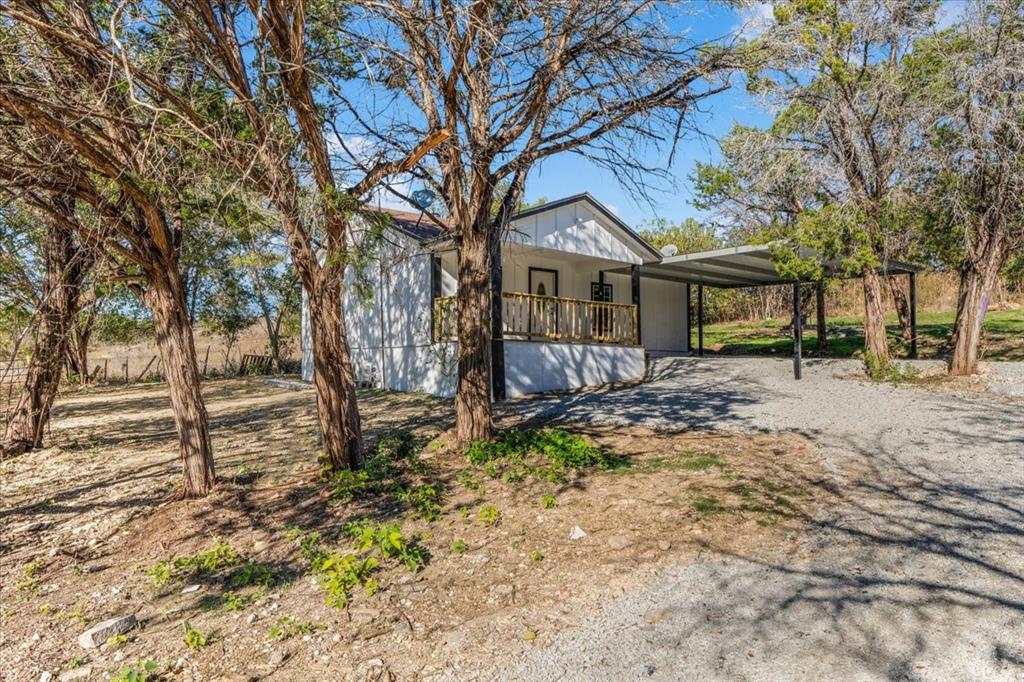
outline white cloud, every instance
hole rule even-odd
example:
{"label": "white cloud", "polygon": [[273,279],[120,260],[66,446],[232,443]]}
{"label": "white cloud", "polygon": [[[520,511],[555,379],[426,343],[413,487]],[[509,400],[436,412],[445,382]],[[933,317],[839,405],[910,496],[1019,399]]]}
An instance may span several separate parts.
{"label": "white cloud", "polygon": [[774,23],[774,4],[770,2],[755,2],[744,6],[738,10],[738,21],[734,28],[740,37],[749,40],[757,37],[770,28]]}

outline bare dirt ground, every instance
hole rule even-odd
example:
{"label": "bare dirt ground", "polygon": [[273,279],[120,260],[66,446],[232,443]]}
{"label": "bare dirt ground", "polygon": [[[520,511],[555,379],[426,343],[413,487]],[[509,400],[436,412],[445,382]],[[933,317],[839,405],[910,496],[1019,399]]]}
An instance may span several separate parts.
{"label": "bare dirt ground", "polygon": [[[830,496],[817,450],[807,438],[795,435],[717,432],[662,433],[639,427],[562,424],[627,460],[614,470],[577,472],[563,481],[495,479],[444,445],[452,420],[450,404],[417,395],[365,392],[360,399],[368,441],[397,429],[410,429],[424,446],[419,456],[403,464],[397,477],[408,490],[427,484],[443,491],[441,516],[432,522],[419,517],[409,500],[386,490],[339,502],[317,478],[313,392],[269,385],[257,379],[209,381],[206,386],[220,485],[216,494],[203,501],[173,501],[179,470],[173,428],[163,385],[76,391],[58,401],[48,449],[1,463],[0,678],[38,681],[45,672],[68,679],[105,679],[152,660],[148,679],[428,679],[447,675],[471,680],[482,665],[541,646],[579,621],[588,610],[626,593],[663,571],[699,558],[739,553],[781,563],[801,553],[806,521]],[[353,588],[347,609],[326,604],[324,586],[312,575],[298,543],[318,531],[325,547],[354,553],[353,542],[341,532],[348,521],[365,517],[396,524],[430,556],[425,568],[412,573],[397,561],[382,559],[375,595]],[[155,584],[161,561],[197,555],[218,545],[232,548],[230,565]],[[140,627],[91,651],[77,645],[78,635],[102,619],[136,613]],[[259,573],[261,586],[232,584],[246,565]],[[207,642],[190,650],[184,640],[187,626],[199,632]],[[570,540],[574,526],[586,535]]]}

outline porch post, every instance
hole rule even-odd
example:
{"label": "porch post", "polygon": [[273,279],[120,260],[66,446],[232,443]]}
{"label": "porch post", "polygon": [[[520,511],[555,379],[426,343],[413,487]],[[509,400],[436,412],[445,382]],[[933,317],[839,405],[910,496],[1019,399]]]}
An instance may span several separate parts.
{"label": "porch post", "polygon": [[692,352],[692,316],[691,293],[691,284],[687,281],[686,286],[685,302],[686,318],[685,324],[686,332],[686,340],[685,349],[687,353]]}
{"label": "porch post", "polygon": [[491,365],[492,393],[495,401],[503,401],[506,397],[506,389],[503,338],[502,305],[502,264],[501,231],[496,229],[491,246],[491,331],[492,335],[491,350]]}
{"label": "porch post", "polygon": [[816,306],[817,328],[817,350],[820,356],[827,351],[826,325],[825,298],[824,282],[819,280],[816,284]]}
{"label": "porch post", "polygon": [[800,282],[794,282],[793,287],[793,329],[794,351],[793,356],[794,378],[798,380],[802,377],[801,357],[802,331],[802,321],[800,315]]}
{"label": "porch post", "polygon": [[704,356],[704,284],[699,282],[698,287],[698,356]]}
{"label": "porch post", "polygon": [[437,255],[431,255],[431,330],[431,339],[435,340],[439,339],[439,332],[442,321],[437,319],[437,299],[441,297],[442,291],[442,264],[441,257]]}
{"label": "porch post", "polygon": [[917,349],[917,328],[916,305],[916,272],[909,272],[909,294],[911,335],[910,350],[910,358],[915,360],[918,356]]}
{"label": "porch post", "polygon": [[631,267],[632,302],[635,307],[635,337],[637,345],[642,345],[641,323],[640,296],[640,266],[634,263]]}

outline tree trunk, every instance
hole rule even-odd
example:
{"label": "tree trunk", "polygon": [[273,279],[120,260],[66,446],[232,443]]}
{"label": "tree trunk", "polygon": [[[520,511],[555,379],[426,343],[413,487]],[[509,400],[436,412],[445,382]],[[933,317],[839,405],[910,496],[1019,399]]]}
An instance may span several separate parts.
{"label": "tree trunk", "polygon": [[360,417],[356,400],[354,374],[347,342],[342,303],[342,283],[332,281],[322,270],[313,287],[307,287],[314,367],[314,380],[317,396],[317,413],[327,465],[333,470],[362,468],[364,459]]}
{"label": "tree trunk", "polygon": [[268,344],[272,362],[271,369],[274,374],[280,374],[282,370],[280,347],[279,329],[268,320],[267,322]]}
{"label": "tree trunk", "polygon": [[894,302],[901,330],[901,339],[906,342],[910,341],[913,333],[911,327],[909,297],[901,282],[902,275],[889,275],[886,279]]}
{"label": "tree trunk", "polygon": [[949,370],[951,375],[969,375],[978,373],[978,352],[985,309],[998,281],[999,259],[987,258],[977,265],[967,264],[961,269],[958,291],[958,304],[952,339],[953,349]]}
{"label": "tree trunk", "polygon": [[185,301],[184,291],[175,266],[171,264],[149,280],[144,299],[153,314],[157,343],[170,394],[183,469],[182,498],[202,497],[209,493],[215,485],[215,475],[207,413],[201,391],[200,376],[194,346],[193,331]]}
{"label": "tree trunk", "polygon": [[280,317],[276,325],[266,303],[261,299],[260,304],[261,312],[264,322],[268,340],[268,348],[270,353],[272,364],[272,373],[277,374],[281,373],[280,346],[280,334],[279,323]]}
{"label": "tree trunk", "polygon": [[45,269],[45,282],[34,349],[18,403],[7,426],[1,449],[7,454],[19,454],[42,446],[44,430],[49,418],[51,408],[59,388],[61,371],[67,350],[70,331],[77,313],[77,301],[85,269],[83,258],[76,248],[71,234],[52,223],[45,232],[43,246]]}
{"label": "tree trunk", "polygon": [[891,361],[888,347],[884,317],[883,293],[880,275],[873,269],[867,267],[862,274],[865,308],[864,328],[865,338],[865,349],[874,359],[880,367],[888,367]]}
{"label": "tree trunk", "polygon": [[88,344],[91,330],[84,328],[85,320],[78,319],[73,321],[69,330],[67,353],[68,364],[72,372],[78,374],[80,384],[84,385],[88,383],[90,379],[88,363]]}
{"label": "tree trunk", "polygon": [[491,253],[485,231],[476,229],[463,237],[458,257],[458,281],[457,300],[458,322],[458,370],[459,382],[456,395],[456,437],[460,446],[472,440],[491,439],[494,434],[492,415],[491,372]]}

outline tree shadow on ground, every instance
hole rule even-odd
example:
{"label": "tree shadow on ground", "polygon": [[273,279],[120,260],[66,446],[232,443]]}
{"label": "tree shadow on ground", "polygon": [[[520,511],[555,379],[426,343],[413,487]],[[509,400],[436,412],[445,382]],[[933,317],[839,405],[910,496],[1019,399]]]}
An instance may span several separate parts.
{"label": "tree shadow on ground", "polygon": [[[181,473],[175,429],[165,386],[157,384],[90,396],[76,395],[70,404],[57,406],[51,442],[64,451],[55,456],[51,449],[27,453],[8,465],[34,479],[32,486],[6,495],[0,507],[0,520],[6,529],[2,549],[7,559],[42,547],[41,532],[76,556],[103,556],[75,545],[73,528],[87,524],[86,513],[95,516],[118,512],[125,523],[174,500]],[[315,499],[324,488],[316,481],[318,441],[312,390],[269,388],[257,379],[206,382],[203,390],[209,406],[209,423],[220,490],[211,500],[211,510],[218,502],[246,506],[246,499],[270,480],[292,489],[289,500]],[[371,444],[382,432],[449,427],[452,413],[447,405],[428,396],[359,391],[365,439]],[[296,524],[314,525],[318,504],[307,512],[303,506],[288,506],[278,516]],[[179,536],[179,542],[220,533],[215,514],[196,522],[194,534]],[[210,511],[200,502],[184,504],[188,508]],[[256,520],[273,516],[253,509]],[[50,459],[62,462],[59,468],[48,467]],[[225,522],[238,522],[228,515]]]}
{"label": "tree shadow on ground", "polygon": [[[886,420],[884,428],[868,422],[832,428],[791,428],[817,441],[825,451],[831,475],[824,481],[804,481],[820,501],[818,511],[805,519],[810,531],[798,552],[784,557],[743,555],[719,547],[647,596],[670,612],[660,625],[640,635],[658,655],[677,656],[668,666],[680,670],[715,670],[723,678],[770,677],[784,669],[778,662],[793,661],[790,673],[831,670],[836,677],[865,675],[902,680],[939,676],[1015,678],[1024,675],[1024,649],[1019,634],[1024,626],[1024,428],[1019,406],[905,389],[885,398],[891,387],[864,385],[865,396],[877,392],[876,409],[889,411],[905,401],[914,406],[905,419]],[[755,377],[733,376],[725,359],[706,364],[684,358],[659,375],[673,384],[549,399],[525,406],[529,415],[608,424],[643,422],[695,429],[710,421],[717,428],[749,429],[754,421],[745,408],[780,397]],[[930,428],[912,422],[913,414],[930,414]],[[644,614],[634,614],[624,628],[636,628]],[[627,597],[622,608],[628,610],[637,600]]]}
{"label": "tree shadow on ground", "polygon": [[[712,650],[707,659],[734,660],[736,642],[768,642],[779,647],[772,655],[830,660],[849,675],[867,673],[896,680],[932,677],[950,663],[955,666],[944,673],[956,678],[971,670],[980,678],[997,672],[1010,677],[1024,674],[1024,648],[1018,635],[1024,614],[1024,483],[1009,481],[976,487],[920,464],[909,466],[882,451],[857,452],[864,465],[859,476],[820,491],[826,503],[822,513],[807,519],[812,535],[808,558],[778,560],[736,555],[692,566],[682,573],[678,590],[696,580],[714,582],[705,610],[728,613],[715,640],[730,643]],[[677,614],[658,634],[661,645],[700,638],[707,624],[690,601],[669,595]],[[740,676],[747,670],[742,665],[731,671]]]}

